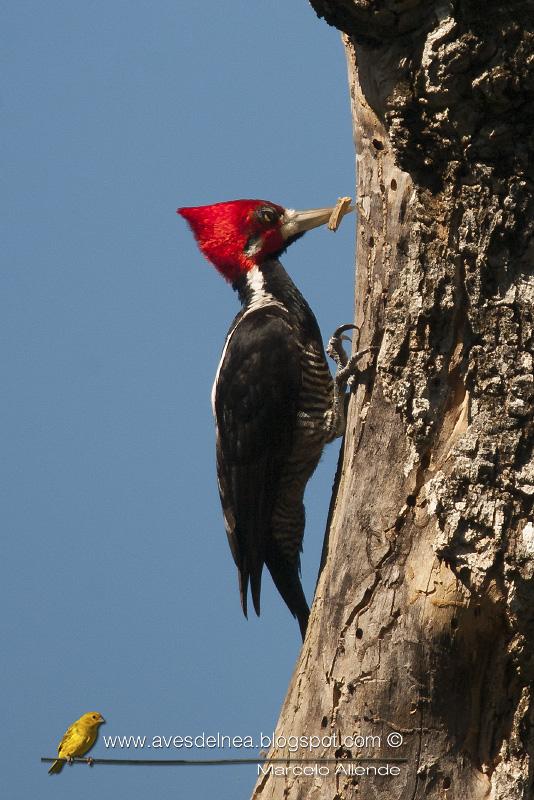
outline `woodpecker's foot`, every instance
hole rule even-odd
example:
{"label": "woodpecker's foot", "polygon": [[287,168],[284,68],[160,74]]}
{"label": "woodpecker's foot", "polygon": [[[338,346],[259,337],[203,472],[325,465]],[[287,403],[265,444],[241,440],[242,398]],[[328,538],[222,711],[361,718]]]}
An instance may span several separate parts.
{"label": "woodpecker's foot", "polygon": [[343,345],[343,341],[350,341],[349,337],[342,335],[349,330],[357,330],[359,335],[359,328],[353,324],[344,324],[336,329],[329,340],[326,351],[330,358],[335,362],[339,369],[344,367],[348,364],[349,359]]}
{"label": "woodpecker's foot", "polygon": [[68,765],[71,766],[74,762],[74,758],[72,756],[68,756],[66,760]]}
{"label": "woodpecker's foot", "polygon": [[332,404],[327,414],[326,421],[326,428],[327,442],[343,434],[345,427],[345,415],[344,388],[346,384],[346,379],[339,380],[338,376],[343,375],[349,362],[349,358],[343,346],[343,341],[350,341],[350,337],[342,335],[347,331],[352,330],[357,330],[359,335],[359,329],[353,324],[348,323],[341,326],[335,330],[328,343],[326,350],[327,353],[337,365],[336,373],[334,381]]}
{"label": "woodpecker's foot", "polygon": [[357,330],[359,339],[360,328],[353,324],[344,324],[336,329],[329,341],[326,350],[328,355],[333,359],[337,366],[335,381],[339,391],[344,389],[346,385],[352,386],[353,381],[352,378],[356,376],[358,372],[357,364],[364,355],[377,352],[379,348],[371,346],[356,352],[349,357],[346,352],[343,345],[343,341],[350,341],[350,337],[342,335],[350,330]]}
{"label": "woodpecker's foot", "polygon": [[350,341],[349,337],[342,335],[349,330],[357,330],[359,339],[359,328],[353,324],[346,324],[339,327],[330,338],[326,349],[329,356],[335,361],[337,368],[334,380],[334,388],[332,405],[328,413],[326,424],[328,441],[343,434],[345,426],[345,402],[346,398],[345,389],[348,384],[351,389],[359,372],[358,363],[361,358],[368,354],[377,352],[379,348],[371,346],[356,352],[349,357],[343,346],[343,341]]}

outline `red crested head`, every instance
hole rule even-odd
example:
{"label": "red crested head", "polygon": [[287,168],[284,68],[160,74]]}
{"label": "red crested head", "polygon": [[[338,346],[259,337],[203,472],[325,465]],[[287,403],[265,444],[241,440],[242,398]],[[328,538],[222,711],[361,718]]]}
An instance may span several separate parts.
{"label": "red crested head", "polygon": [[328,223],[335,208],[322,208],[303,211],[289,210],[268,201],[243,199],[203,206],[179,208],[177,212],[187,220],[203,254],[227,280],[233,283],[252,269],[268,259],[278,257],[286,247],[310,229]]}
{"label": "red crested head", "polygon": [[250,200],[244,199],[203,206],[179,208],[177,212],[187,220],[203,254],[229,282],[233,282],[265,259],[281,252],[287,244],[282,233],[282,225],[285,209],[278,205],[260,200]]}

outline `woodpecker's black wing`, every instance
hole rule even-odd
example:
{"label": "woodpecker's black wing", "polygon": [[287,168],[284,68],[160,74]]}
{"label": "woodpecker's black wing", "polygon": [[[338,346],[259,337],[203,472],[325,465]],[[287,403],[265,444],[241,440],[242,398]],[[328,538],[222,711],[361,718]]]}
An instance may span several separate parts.
{"label": "woodpecker's black wing", "polygon": [[215,386],[214,408],[217,426],[217,470],[221,500],[230,547],[239,572],[242,608],[246,616],[249,578],[255,612],[260,612],[261,575],[270,533],[272,511],[276,498],[281,470],[291,450],[302,378],[300,355],[286,311],[273,306],[267,306],[248,313],[241,318],[229,336]]}

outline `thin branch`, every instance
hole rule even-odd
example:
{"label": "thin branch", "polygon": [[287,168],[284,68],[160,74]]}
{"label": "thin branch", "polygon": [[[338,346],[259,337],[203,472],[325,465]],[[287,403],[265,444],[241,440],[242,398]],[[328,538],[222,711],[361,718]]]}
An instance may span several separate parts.
{"label": "thin branch", "polygon": [[266,765],[281,763],[288,765],[293,763],[302,764],[317,764],[334,763],[342,765],[349,763],[406,763],[407,759],[403,758],[388,758],[368,757],[346,758],[272,758],[266,761],[259,758],[209,759],[129,759],[81,757],[72,759],[48,757],[41,757],[40,762],[45,763],[59,762],[75,764],[129,765],[168,766],[209,766],[261,764]]}

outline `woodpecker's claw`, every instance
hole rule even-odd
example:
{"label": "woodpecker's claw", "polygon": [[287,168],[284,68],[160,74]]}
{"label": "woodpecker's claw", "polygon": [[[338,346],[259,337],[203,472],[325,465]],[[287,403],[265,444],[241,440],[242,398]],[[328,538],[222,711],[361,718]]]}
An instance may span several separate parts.
{"label": "woodpecker's claw", "polygon": [[357,326],[349,323],[338,327],[333,334],[328,343],[326,350],[329,356],[334,360],[337,365],[335,380],[338,390],[343,388],[348,384],[350,387],[353,378],[357,371],[356,364],[365,355],[378,352],[379,348],[374,346],[370,346],[364,349],[358,351],[349,357],[345,351],[343,345],[343,341],[349,341],[348,337],[342,335],[349,330],[354,330],[358,331],[358,340],[361,329]]}
{"label": "woodpecker's claw", "polygon": [[347,330],[357,330],[359,341],[360,328],[353,324],[344,324],[336,329],[328,343],[326,351],[336,364],[337,368],[334,380],[334,387],[332,405],[327,418],[327,428],[329,440],[342,435],[345,425],[345,404],[347,397],[344,390],[347,385],[352,388],[353,379],[358,371],[356,365],[360,358],[369,353],[378,351],[379,348],[371,346],[355,353],[349,357],[343,346],[343,341],[349,341],[349,338],[343,335]]}
{"label": "woodpecker's claw", "polygon": [[349,330],[360,330],[359,327],[351,323],[340,325],[334,332],[331,338],[335,338],[339,336]]}
{"label": "woodpecker's claw", "polygon": [[343,341],[351,341],[348,337],[343,336],[344,333],[349,330],[357,330],[359,335],[360,328],[353,324],[349,323],[339,326],[333,333],[328,343],[326,350],[327,354],[331,357],[338,366],[338,370],[346,366],[349,360],[343,346]]}

